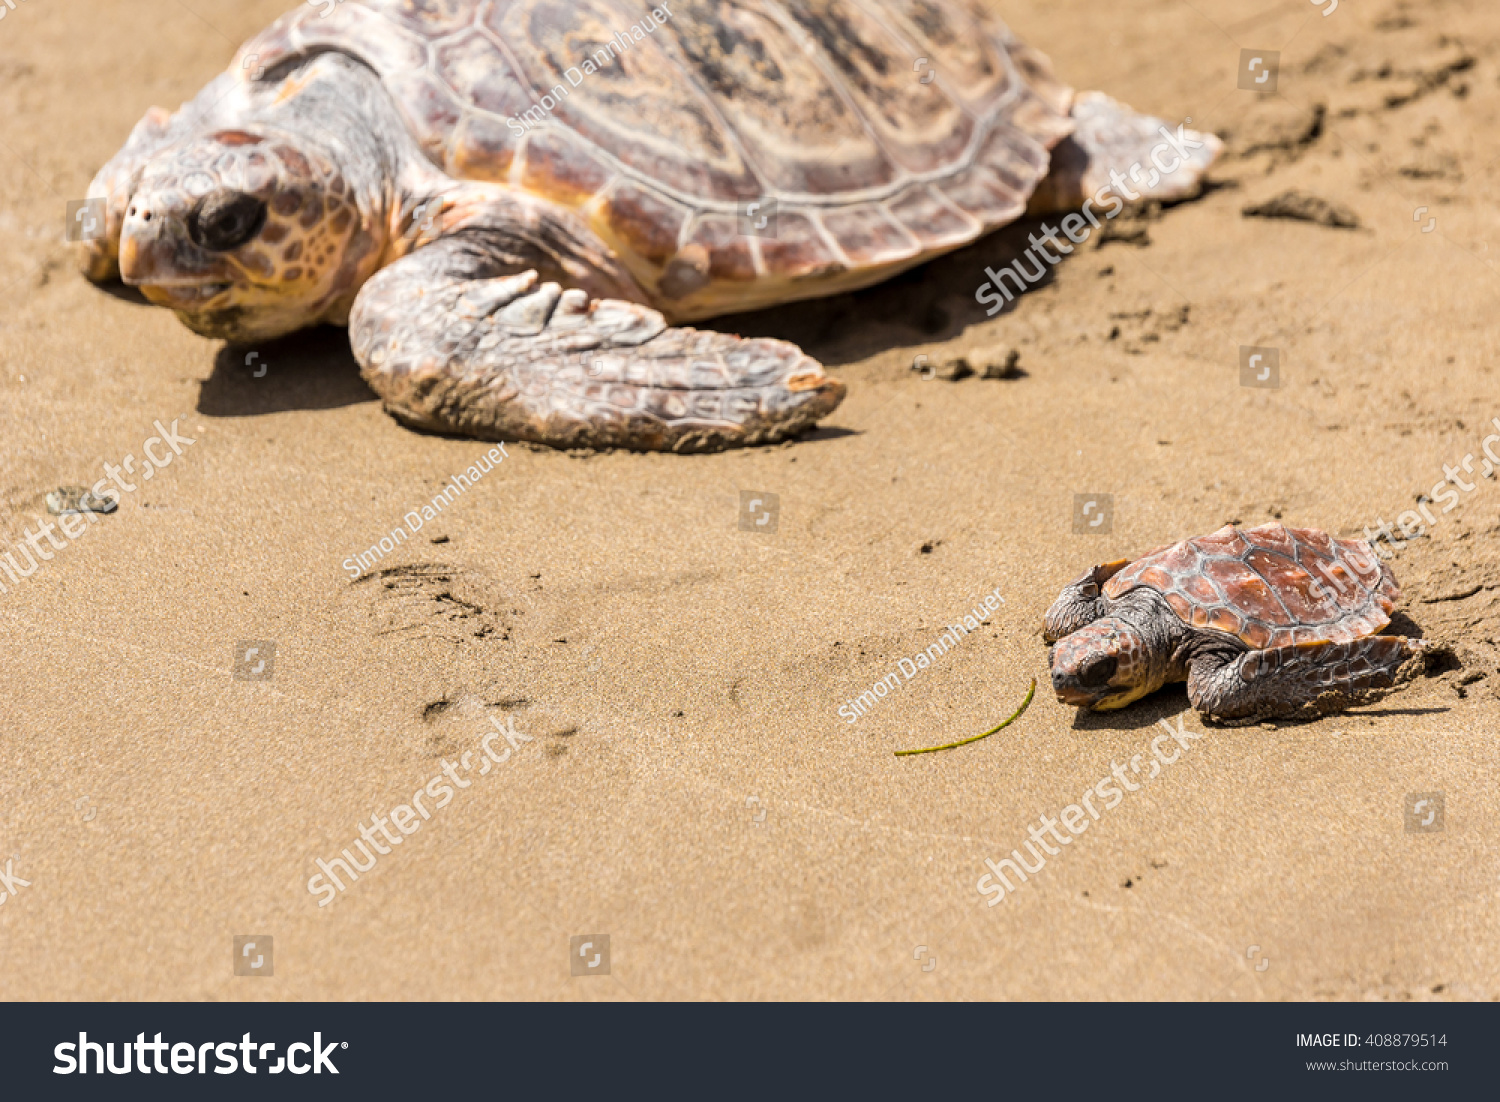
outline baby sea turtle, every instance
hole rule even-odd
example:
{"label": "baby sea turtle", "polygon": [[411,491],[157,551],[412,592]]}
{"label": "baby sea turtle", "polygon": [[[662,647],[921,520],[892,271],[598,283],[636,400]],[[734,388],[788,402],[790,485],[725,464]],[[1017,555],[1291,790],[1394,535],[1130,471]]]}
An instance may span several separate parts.
{"label": "baby sea turtle", "polygon": [[104,235],[86,244],[85,271],[96,281],[121,277],[202,335],[252,343],[318,323],[346,324],[365,378],[399,420],[424,429],[556,445],[692,451],[775,441],[807,429],[839,404],[845,387],[791,343],[682,328],[684,322],[867,287],[1033,212],[1076,209],[1123,171],[1143,199],[1190,196],[1221,145],[1213,136],[1167,129],[1099,93],[1077,95],[981,4],[955,0],[599,0],[329,0],[300,6],[243,47],[230,68],[175,114],[153,108],[89,189],[107,205]]}
{"label": "baby sea turtle", "polygon": [[1101,710],[1116,710],[1169,683],[1186,680],[1190,703],[1208,718],[1243,721],[1337,710],[1393,683],[1396,670],[1422,647],[1415,639],[1380,635],[1401,592],[1391,571],[1362,539],[1336,539],[1321,531],[1272,523],[1245,530],[1227,525],[1212,534],[1171,544],[1136,560],[1121,560],[1094,567],[1065,588],[1045,617],[1044,638],[1051,646],[1052,681],[1060,702]]}

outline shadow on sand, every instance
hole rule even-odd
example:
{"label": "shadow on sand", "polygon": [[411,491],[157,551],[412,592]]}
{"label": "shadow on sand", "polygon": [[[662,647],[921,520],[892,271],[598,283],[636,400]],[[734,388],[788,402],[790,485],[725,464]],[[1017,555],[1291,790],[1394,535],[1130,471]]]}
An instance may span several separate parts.
{"label": "shadow on sand", "polygon": [[[1028,245],[1027,234],[1039,228],[1040,220],[1027,219],[997,231],[953,253],[938,258],[864,290],[692,323],[697,327],[749,337],[768,337],[791,341],[828,367],[843,366],[895,348],[910,348],[950,340],[976,324],[992,319],[974,295],[987,278],[985,266],[1002,267],[1020,255]],[[1054,271],[1049,267],[1033,291],[1054,281]],[[1019,296],[994,315],[1001,316],[1019,307]]]}
{"label": "shadow on sand", "polygon": [[254,346],[224,345],[216,355],[213,371],[201,388],[197,412],[214,417],[256,416],[286,411],[330,409],[379,400],[377,396],[362,380],[344,329],[325,326]]}

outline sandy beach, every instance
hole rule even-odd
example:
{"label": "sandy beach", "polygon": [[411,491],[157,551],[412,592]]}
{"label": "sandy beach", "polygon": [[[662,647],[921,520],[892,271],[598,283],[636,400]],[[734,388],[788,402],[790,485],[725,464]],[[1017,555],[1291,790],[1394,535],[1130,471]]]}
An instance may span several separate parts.
{"label": "sandy beach", "polygon": [[[0,33],[0,552],[50,517],[45,495],[135,459],[133,491],[0,597],[0,866],[12,887],[0,908],[0,998],[11,1000],[921,1000],[1489,1000],[1500,998],[1500,751],[1500,489],[1483,447],[1500,428],[1497,346],[1500,10],[1479,1],[1329,3],[1005,0],[999,14],[1070,83],[1222,137],[1227,148],[1199,199],[1121,218],[993,318],[973,296],[1038,223],[1028,220],[868,291],[709,322],[711,329],[794,340],[848,385],[848,398],[816,432],[783,445],[708,455],[576,453],[415,433],[384,414],[338,329],[322,328],[245,350],[199,337],[131,291],[89,285],[61,237],[66,212],[152,104],[176,109],[291,0],[19,0]],[[1382,701],[1312,722],[1219,727],[1200,719],[1179,684],[1113,714],[1083,714],[1052,695],[1040,618],[1084,568],[1232,524],[1288,523],[1352,537],[1419,507],[1453,471],[1470,489],[1394,553],[1404,624],[1441,655]],[[1163,737],[1181,753],[992,907],[975,884],[1036,825]],[[851,723],[839,711],[989,596],[990,618]],[[308,887],[372,819],[415,827],[341,890]],[[235,975],[236,936],[274,937],[274,976]],[[1243,49],[1278,54],[1275,93],[1237,88]],[[1242,386],[1241,346],[1277,349],[1279,387]],[[1013,713],[1036,678],[1036,699],[1015,723],[983,741],[936,755],[893,754],[976,735]],[[608,975],[572,973],[577,939],[608,937]],[[1107,524],[1078,530],[1079,494],[1107,504]],[[440,510],[422,511],[457,475],[471,484]],[[374,564],[346,563],[390,538]]]}

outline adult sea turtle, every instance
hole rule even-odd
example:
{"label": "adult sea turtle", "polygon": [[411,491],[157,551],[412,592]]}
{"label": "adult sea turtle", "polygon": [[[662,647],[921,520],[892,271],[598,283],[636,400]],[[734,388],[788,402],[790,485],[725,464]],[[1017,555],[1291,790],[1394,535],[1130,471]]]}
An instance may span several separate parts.
{"label": "adult sea turtle", "polygon": [[120,277],[203,335],[249,344],[321,322],[347,326],[362,373],[397,419],[425,429],[557,445],[691,451],[774,441],[805,430],[839,404],[845,386],[791,343],[682,328],[684,322],[869,286],[1032,212],[1081,208],[1115,180],[1129,198],[1190,196],[1220,143],[1140,115],[1099,93],[1077,95],[980,3],[960,0],[312,0],[243,46],[230,68],[174,114],[154,107],[90,187],[107,208],[102,235],[85,245],[84,271],[98,282]]}

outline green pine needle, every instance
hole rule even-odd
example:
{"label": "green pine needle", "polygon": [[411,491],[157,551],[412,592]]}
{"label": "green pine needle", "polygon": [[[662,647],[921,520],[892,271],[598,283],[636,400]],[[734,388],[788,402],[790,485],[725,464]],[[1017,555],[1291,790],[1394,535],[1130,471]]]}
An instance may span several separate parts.
{"label": "green pine needle", "polygon": [[895,756],[905,756],[929,753],[956,748],[981,740],[1009,725],[1025,711],[1034,696],[1037,681],[1033,678],[1025,698],[1018,709],[1008,718],[993,728],[979,735],[944,745],[920,749],[894,751]]}

